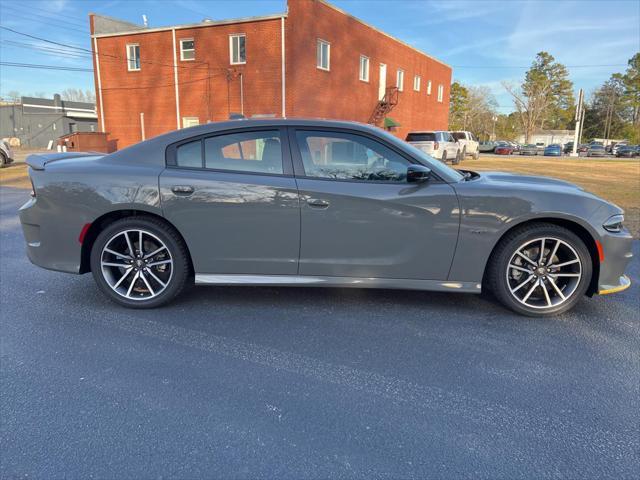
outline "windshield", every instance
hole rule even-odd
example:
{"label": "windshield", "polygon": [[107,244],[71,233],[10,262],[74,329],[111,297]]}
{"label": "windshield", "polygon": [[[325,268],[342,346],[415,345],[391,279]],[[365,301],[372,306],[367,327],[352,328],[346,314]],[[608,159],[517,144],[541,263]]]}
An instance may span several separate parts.
{"label": "windshield", "polygon": [[417,142],[432,141],[436,141],[436,137],[434,132],[426,132],[424,133],[409,133],[406,138],[407,143],[408,142]]}

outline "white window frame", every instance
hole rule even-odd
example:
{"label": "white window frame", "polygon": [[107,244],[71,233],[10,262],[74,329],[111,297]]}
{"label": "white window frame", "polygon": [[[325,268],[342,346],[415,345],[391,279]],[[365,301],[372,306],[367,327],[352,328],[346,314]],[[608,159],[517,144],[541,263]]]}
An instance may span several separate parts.
{"label": "white window frame", "polygon": [[404,89],[404,74],[405,74],[404,70],[398,68],[397,73],[396,82],[396,86],[398,89],[401,93]]}
{"label": "white window frame", "polygon": [[199,117],[192,116],[188,116],[186,117],[182,117],[182,128],[188,128],[194,126],[196,126],[200,124],[199,119]]}
{"label": "white window frame", "polygon": [[[127,43],[126,46],[127,70],[130,71],[141,71],[140,49],[140,45],[137,43]],[[135,47],[137,47],[138,52],[138,56],[137,67],[132,68],[132,61],[135,65],[135,57],[130,56],[130,51],[133,47],[135,53]]]}
{"label": "white window frame", "polygon": [[[229,46],[230,64],[235,65],[246,64],[246,34],[242,33],[233,34],[229,35]],[[244,38],[245,46],[245,56],[244,60],[240,60],[240,38]],[[236,38],[238,39],[238,61],[234,61],[233,54],[233,43]]]}
{"label": "white window frame", "polygon": [[[364,55],[360,55],[359,70],[359,80],[365,82],[369,82],[370,72],[370,58]],[[366,62],[366,69],[363,76],[363,62]]]}
{"label": "white window frame", "polygon": [[414,75],[414,83],[413,87],[414,91],[415,91],[419,92],[421,88],[421,76],[419,75]]}
{"label": "white window frame", "polygon": [[[182,38],[184,39],[180,39],[180,60],[183,61],[194,61],[195,59],[195,42],[193,38]],[[185,49],[183,45],[184,43],[185,42],[194,42],[194,45],[192,49]],[[193,58],[184,58],[184,53],[187,52],[193,52]]]}
{"label": "white window frame", "polygon": [[[316,68],[325,71],[330,71],[330,49],[331,45],[328,41],[318,38],[316,46]],[[326,67],[323,66],[322,57],[322,45],[327,45],[327,56]]]}
{"label": "white window frame", "polygon": [[441,103],[443,102],[444,85],[440,84],[438,86],[438,96],[437,101]]}
{"label": "white window frame", "polygon": [[432,81],[430,80],[428,80],[427,85],[427,94],[430,95],[431,95],[432,87]]}

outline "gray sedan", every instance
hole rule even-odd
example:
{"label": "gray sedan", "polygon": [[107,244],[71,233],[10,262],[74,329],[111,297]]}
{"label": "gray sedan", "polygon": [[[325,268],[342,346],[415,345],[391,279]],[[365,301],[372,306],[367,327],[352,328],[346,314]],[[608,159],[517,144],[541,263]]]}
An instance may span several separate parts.
{"label": "gray sedan", "polygon": [[631,258],[631,236],[623,225],[623,210],[567,182],[542,177],[454,170],[388,133],[371,126],[347,122],[268,119],[214,123],[168,133],[109,155],[68,153],[31,155],[27,161],[33,186],[32,198],[19,210],[30,261],[42,267],[76,274],[91,272],[101,290],[120,305],[137,308],[157,307],[176,297],[188,283],[208,285],[272,285],[410,289],[479,293],[485,288],[509,308],[526,315],[550,315],[568,310],[585,295],[612,293],[630,286],[624,271]]}

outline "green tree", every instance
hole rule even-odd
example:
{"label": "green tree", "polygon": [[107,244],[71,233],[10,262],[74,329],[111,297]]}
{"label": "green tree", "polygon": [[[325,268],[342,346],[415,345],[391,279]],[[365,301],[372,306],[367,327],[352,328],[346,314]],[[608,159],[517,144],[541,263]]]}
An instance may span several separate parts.
{"label": "green tree", "polygon": [[450,97],[449,130],[461,130],[464,128],[465,116],[468,110],[468,97],[469,93],[467,88],[458,82],[456,81],[451,84]]}
{"label": "green tree", "polygon": [[535,130],[544,128],[563,129],[572,127],[575,108],[575,100],[573,94],[573,85],[569,78],[568,72],[565,66],[555,61],[554,57],[546,52],[539,52],[526,73],[523,83],[518,87],[508,84],[503,84],[505,88],[513,98],[522,131],[527,142]]}

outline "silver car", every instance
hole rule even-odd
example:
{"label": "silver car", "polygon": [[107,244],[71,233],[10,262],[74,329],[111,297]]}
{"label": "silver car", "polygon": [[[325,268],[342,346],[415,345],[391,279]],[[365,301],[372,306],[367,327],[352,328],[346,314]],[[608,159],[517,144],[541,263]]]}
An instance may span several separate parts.
{"label": "silver car", "polygon": [[394,136],[372,126],[340,121],[263,119],[208,124],[168,133],[109,155],[69,153],[31,155],[27,160],[33,187],[32,197],[19,211],[30,261],[44,268],[79,274],[91,271],[100,289],[115,302],[133,308],[157,307],[175,298],[187,284],[214,285],[255,285],[390,288],[478,293],[487,288],[506,306],[522,314],[538,316],[564,312],[586,295],[610,293],[627,288],[630,282],[623,272],[630,260],[632,237],[623,226],[623,210],[569,183],[549,178],[454,170]]}

